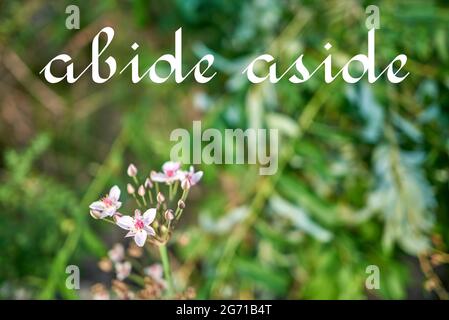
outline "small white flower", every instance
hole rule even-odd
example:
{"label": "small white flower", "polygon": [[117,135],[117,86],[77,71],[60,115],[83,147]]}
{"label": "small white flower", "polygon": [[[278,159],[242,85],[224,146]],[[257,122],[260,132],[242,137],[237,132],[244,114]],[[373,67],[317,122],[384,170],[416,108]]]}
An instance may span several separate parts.
{"label": "small white flower", "polygon": [[163,268],[161,264],[157,263],[156,263],[144,268],[144,274],[152,278],[153,280],[162,285],[165,287],[166,285],[165,281],[163,278]]}
{"label": "small white flower", "polygon": [[111,261],[115,262],[119,262],[123,260],[125,256],[125,251],[123,245],[119,243],[118,243],[114,245],[112,249],[108,251],[108,256]]}
{"label": "small white flower", "polygon": [[156,208],[151,208],[146,211],[142,217],[140,210],[135,210],[134,218],[130,216],[122,216],[117,219],[117,225],[122,228],[129,231],[125,237],[133,237],[136,244],[141,247],[145,244],[148,234],[151,236],[155,236],[155,230],[149,225],[154,221],[156,214]]}
{"label": "small white flower", "polygon": [[181,185],[183,189],[187,189],[195,185],[199,182],[203,175],[202,171],[195,172],[193,166],[190,166],[190,167],[189,171],[182,171],[181,174]]}
{"label": "small white flower", "polygon": [[131,263],[127,261],[126,261],[122,263],[120,262],[115,264],[116,276],[118,280],[122,281],[128,277],[130,275],[132,267]]}
{"label": "small white flower", "polygon": [[121,206],[123,204],[119,200],[120,194],[120,190],[118,186],[113,186],[110,190],[109,194],[99,201],[95,201],[88,207],[92,210],[90,212],[93,217],[98,219],[98,218],[102,219],[109,216],[113,216],[116,212]]}
{"label": "small white flower", "polygon": [[163,275],[163,268],[161,264],[157,263],[156,263],[144,268],[144,271],[145,275],[149,276],[156,280],[162,279]]}
{"label": "small white flower", "polygon": [[165,162],[163,166],[162,167],[162,171],[164,172],[151,172],[150,176],[153,181],[158,182],[164,182],[168,184],[170,184],[177,180],[181,179],[179,168],[180,170],[180,164],[179,162],[175,162],[169,161],[170,162]]}

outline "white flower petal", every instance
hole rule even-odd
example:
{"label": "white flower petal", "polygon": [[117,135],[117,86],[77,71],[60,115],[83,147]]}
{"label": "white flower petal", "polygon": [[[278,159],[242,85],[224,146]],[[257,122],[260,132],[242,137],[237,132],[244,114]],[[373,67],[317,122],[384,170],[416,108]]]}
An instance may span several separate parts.
{"label": "white flower petal", "polygon": [[116,212],[116,208],[114,207],[109,207],[105,209],[102,213],[102,218],[108,217],[109,216],[113,216]]}
{"label": "white flower petal", "polygon": [[156,209],[154,208],[149,208],[143,215],[143,219],[144,225],[148,225],[152,223],[154,221],[156,214]]}
{"label": "white flower petal", "polygon": [[122,216],[118,218],[117,217],[117,222],[116,222],[118,226],[126,230],[130,230],[133,228],[134,224],[134,220],[132,217],[128,216]]}
{"label": "white flower petal", "polygon": [[112,199],[116,201],[118,201],[120,196],[121,191],[120,191],[119,187],[115,185],[116,186],[114,186],[110,189],[109,196]]}
{"label": "white flower petal", "polygon": [[192,176],[191,180],[192,184],[197,184],[202,177],[203,176],[203,172],[201,171],[197,171],[199,172],[194,173]]}
{"label": "white flower petal", "polygon": [[147,232],[144,230],[140,230],[135,234],[134,239],[136,243],[139,247],[143,247],[146,241],[147,236]]}
{"label": "white flower petal", "polygon": [[151,174],[151,180],[153,180],[155,182],[165,182],[167,179],[168,178],[164,175],[166,174],[153,172]]}
{"label": "white flower petal", "polygon": [[139,209],[135,209],[134,213],[134,217],[135,221],[140,220],[141,218],[141,211]]}
{"label": "white flower petal", "polygon": [[150,226],[144,226],[144,230],[151,236],[155,236],[156,234],[154,229]]}
{"label": "white flower petal", "polygon": [[103,202],[101,201],[96,201],[92,203],[91,203],[89,207],[91,209],[97,211],[103,211],[105,208],[105,206]]}
{"label": "white flower petal", "polygon": [[115,204],[115,208],[118,210],[122,205],[122,202],[116,202]]}
{"label": "white flower petal", "polygon": [[164,172],[169,171],[175,171],[179,170],[180,166],[180,163],[178,162],[168,161],[163,164],[162,168]]}
{"label": "white flower petal", "polygon": [[[102,219],[103,219],[107,217],[112,216],[116,211],[114,210],[110,210],[114,208],[110,208],[108,212],[108,210],[100,211],[102,212],[98,211],[99,217],[97,218]],[[113,213],[112,211],[115,211]],[[112,212],[112,215],[111,215],[111,212]]]}
{"label": "white flower petal", "polygon": [[126,237],[134,237],[136,233],[134,230],[132,230],[128,232],[125,236]]}

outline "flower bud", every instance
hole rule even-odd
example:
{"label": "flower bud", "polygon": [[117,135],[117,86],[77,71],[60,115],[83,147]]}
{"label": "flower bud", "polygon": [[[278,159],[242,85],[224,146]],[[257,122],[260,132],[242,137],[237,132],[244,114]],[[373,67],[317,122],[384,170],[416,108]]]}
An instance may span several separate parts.
{"label": "flower bud", "polygon": [[139,196],[144,197],[145,195],[145,189],[143,185],[140,185],[138,189],[138,192]]}
{"label": "flower bud", "polygon": [[190,179],[185,179],[181,182],[181,186],[183,190],[185,190],[190,189],[191,185],[190,181],[188,180]]}
{"label": "flower bud", "polygon": [[160,191],[157,195],[157,202],[160,204],[164,202],[165,201],[165,197],[164,196]]}
{"label": "flower bud", "polygon": [[127,191],[129,194],[133,194],[135,193],[135,189],[132,185],[128,183],[127,186]]}
{"label": "flower bud", "polygon": [[160,230],[162,234],[166,234],[168,231],[167,227],[164,225],[162,225],[160,229]]}
{"label": "flower bud", "polygon": [[127,173],[129,177],[134,177],[136,176],[138,171],[135,165],[133,164],[131,164],[128,166]]}
{"label": "flower bud", "polygon": [[173,220],[174,218],[174,214],[172,209],[169,209],[165,211],[164,215],[166,220],[169,221]]}
{"label": "flower bud", "polygon": [[147,178],[145,181],[144,186],[149,189],[153,188],[153,184],[150,179],[151,178]]}
{"label": "flower bud", "polygon": [[90,215],[95,219],[100,219],[101,215],[101,212],[100,212],[96,210],[90,210]]}
{"label": "flower bud", "polygon": [[185,202],[183,200],[179,200],[178,202],[178,206],[180,209],[184,209],[185,207]]}
{"label": "flower bud", "polygon": [[112,261],[107,258],[102,258],[98,263],[98,267],[99,267],[101,271],[106,272],[110,272],[112,269]]}

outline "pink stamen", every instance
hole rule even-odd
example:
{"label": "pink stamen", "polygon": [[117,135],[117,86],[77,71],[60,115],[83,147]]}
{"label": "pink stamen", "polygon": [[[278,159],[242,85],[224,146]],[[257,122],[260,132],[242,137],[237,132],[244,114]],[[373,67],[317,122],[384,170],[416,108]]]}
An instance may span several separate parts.
{"label": "pink stamen", "polygon": [[108,198],[110,197],[106,197],[102,199],[102,200],[105,205],[109,207],[112,206],[113,202],[112,199]]}
{"label": "pink stamen", "polygon": [[144,228],[144,224],[142,220],[138,219],[136,220],[134,225],[136,229],[140,229],[139,230]]}

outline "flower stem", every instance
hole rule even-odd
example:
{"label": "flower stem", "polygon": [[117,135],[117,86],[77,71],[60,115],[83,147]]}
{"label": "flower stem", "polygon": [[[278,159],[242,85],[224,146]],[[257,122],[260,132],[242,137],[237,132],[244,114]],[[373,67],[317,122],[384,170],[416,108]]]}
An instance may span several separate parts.
{"label": "flower stem", "polygon": [[165,277],[168,284],[168,292],[171,296],[174,292],[173,280],[172,280],[168,254],[167,252],[167,248],[165,244],[161,244],[160,246],[159,244],[159,250],[163,267]]}
{"label": "flower stem", "polygon": [[174,185],[173,193],[173,197],[176,196],[178,188],[179,182],[180,181],[176,181]]}
{"label": "flower stem", "polygon": [[153,200],[152,191],[150,190],[148,190],[148,193],[151,206],[153,204]]}
{"label": "flower stem", "polygon": [[132,195],[139,207],[142,207],[142,205],[138,198],[136,196],[134,192]]}
{"label": "flower stem", "polygon": [[171,183],[169,186],[169,200],[171,201],[173,197],[173,186]]}

